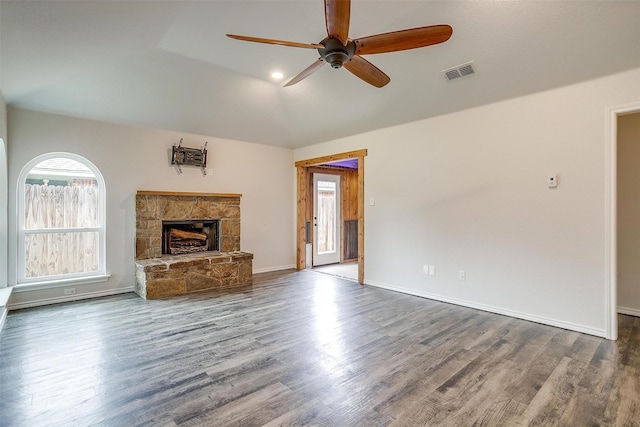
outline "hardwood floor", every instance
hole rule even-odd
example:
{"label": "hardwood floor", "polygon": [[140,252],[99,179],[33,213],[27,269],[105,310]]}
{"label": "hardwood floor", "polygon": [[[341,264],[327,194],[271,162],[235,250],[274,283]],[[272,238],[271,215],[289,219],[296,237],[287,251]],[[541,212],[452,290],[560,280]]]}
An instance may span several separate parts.
{"label": "hardwood floor", "polygon": [[640,422],[640,319],[620,315],[620,338],[617,342],[371,287],[363,287],[351,281],[306,271],[288,271],[254,275],[254,287],[232,293],[205,293],[147,301],[132,294],[11,312],[0,336],[0,426],[153,426],[252,425],[401,426],[433,425],[458,426],[484,425],[637,426]]}
{"label": "hardwood floor", "polygon": [[331,275],[356,281],[358,280],[358,266],[357,262],[348,262],[350,263],[333,264],[313,267],[312,271]]}

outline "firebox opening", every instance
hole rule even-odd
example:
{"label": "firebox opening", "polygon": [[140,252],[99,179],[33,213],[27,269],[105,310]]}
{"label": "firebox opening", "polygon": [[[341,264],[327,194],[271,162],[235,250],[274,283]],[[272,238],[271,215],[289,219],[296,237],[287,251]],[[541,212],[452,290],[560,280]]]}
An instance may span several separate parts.
{"label": "firebox opening", "polygon": [[220,250],[219,237],[219,220],[208,220],[162,221],[162,254],[185,254]]}

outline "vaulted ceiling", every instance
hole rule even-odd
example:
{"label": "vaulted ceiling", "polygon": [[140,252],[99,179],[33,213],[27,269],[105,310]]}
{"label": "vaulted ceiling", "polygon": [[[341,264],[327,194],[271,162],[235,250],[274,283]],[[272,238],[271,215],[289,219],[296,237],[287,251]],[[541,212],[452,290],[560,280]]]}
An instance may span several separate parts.
{"label": "vaulted ceiling", "polygon": [[[273,82],[269,73],[279,69],[288,80],[318,59],[316,50],[243,42],[224,37],[229,33],[310,43],[320,42],[326,35],[323,0],[287,1],[185,1],[4,1],[0,2],[0,87],[7,103],[17,107],[112,122],[179,131],[286,147],[299,147],[443,114],[640,67],[640,1],[454,1],[352,0],[350,38],[428,25],[450,24],[454,35],[443,44],[408,51],[371,55],[365,57],[391,77],[391,83],[380,89],[368,85],[345,70],[325,66],[295,86],[283,88],[283,82]],[[441,71],[473,60],[476,74],[448,82]]]}

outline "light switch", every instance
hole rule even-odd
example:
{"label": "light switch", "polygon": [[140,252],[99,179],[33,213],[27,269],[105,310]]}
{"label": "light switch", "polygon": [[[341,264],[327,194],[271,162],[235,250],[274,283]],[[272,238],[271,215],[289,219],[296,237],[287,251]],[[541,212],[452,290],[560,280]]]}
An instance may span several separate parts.
{"label": "light switch", "polygon": [[374,206],[375,204],[375,199],[374,197],[370,197],[369,204],[370,206]]}

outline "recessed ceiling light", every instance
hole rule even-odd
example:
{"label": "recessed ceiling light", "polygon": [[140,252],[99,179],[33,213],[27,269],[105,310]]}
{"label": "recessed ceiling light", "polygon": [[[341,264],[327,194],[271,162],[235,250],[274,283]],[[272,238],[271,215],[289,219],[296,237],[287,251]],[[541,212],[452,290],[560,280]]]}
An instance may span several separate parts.
{"label": "recessed ceiling light", "polygon": [[281,80],[284,76],[282,72],[276,71],[274,72],[272,72],[271,75],[272,79],[277,80]]}

